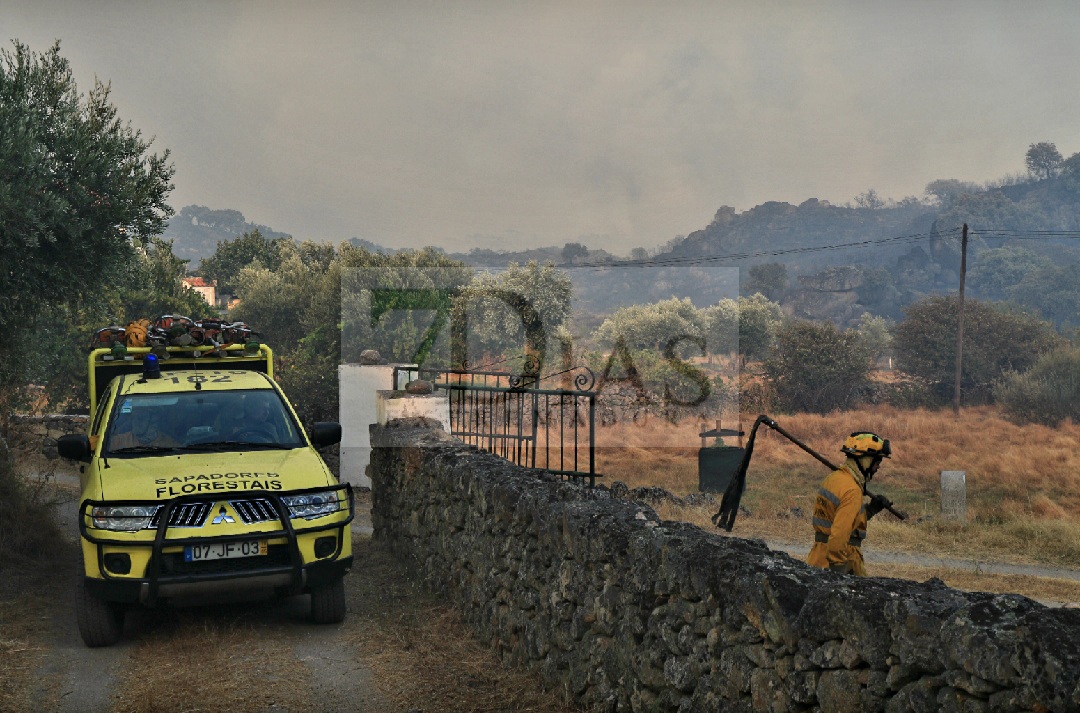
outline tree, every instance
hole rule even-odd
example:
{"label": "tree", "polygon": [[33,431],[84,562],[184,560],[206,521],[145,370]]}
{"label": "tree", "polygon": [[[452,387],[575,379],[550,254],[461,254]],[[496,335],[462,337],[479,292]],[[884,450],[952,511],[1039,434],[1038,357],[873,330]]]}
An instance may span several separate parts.
{"label": "tree", "polygon": [[739,351],[744,359],[761,359],[767,355],[775,340],[776,334],[783,320],[783,316],[778,304],[769,300],[759,293],[747,297],[740,297],[738,301],[739,315]]}
{"label": "tree", "polygon": [[1030,196],[1022,200],[1015,201],[1001,191],[983,191],[959,196],[951,206],[941,208],[936,221],[940,229],[951,227],[958,229],[964,223],[974,226],[992,226],[997,229],[1020,230],[1044,230],[1050,219],[1046,212],[1047,204]]}
{"label": "tree", "polygon": [[[962,378],[961,387],[968,403],[990,401],[992,385],[1007,372],[1026,370],[1044,353],[1061,344],[1063,340],[1048,323],[998,304],[968,299],[965,303],[965,323]],[[954,296],[927,298],[908,307],[906,317],[893,329],[894,347],[899,368],[930,383],[943,402],[951,398],[955,378],[956,338],[958,323],[958,298]]]}
{"label": "tree", "polygon": [[612,348],[619,346],[629,349],[649,349],[661,354],[672,343],[680,347],[679,352],[684,354],[686,350],[695,350],[698,355],[702,354],[703,348],[692,346],[694,340],[704,343],[708,325],[704,314],[697,310],[689,298],[673,298],[654,303],[627,307],[618,310],[602,323],[597,333],[599,340],[605,347]]}
{"label": "tree", "polygon": [[1063,160],[1062,156],[1053,143],[1047,142],[1041,142],[1036,144],[1031,144],[1026,154],[1025,162],[1029,171],[1032,175],[1046,180],[1054,176]]}
{"label": "tree", "polygon": [[956,179],[939,179],[926,184],[925,193],[935,199],[941,207],[946,208],[952,205],[960,196],[980,192],[980,188],[974,183],[960,181]]}
{"label": "tree", "polygon": [[207,279],[215,281],[219,290],[225,292],[235,292],[241,270],[256,264],[272,272],[277,270],[283,262],[285,246],[292,243],[291,239],[285,238],[270,239],[264,236],[259,229],[253,229],[232,240],[220,241],[214,254],[200,262],[199,274]]}
{"label": "tree", "polygon": [[1036,311],[1044,318],[1061,328],[1068,329],[1080,326],[1080,264],[1073,262],[1058,264],[1045,260],[1031,269],[1016,283],[1006,291],[1011,302]]}
{"label": "tree", "polygon": [[1026,249],[1012,246],[987,249],[975,254],[972,266],[968,277],[968,285],[977,296],[990,299],[1005,299],[1011,290],[1016,286],[1029,274],[1041,268],[1053,266],[1053,261]]}
{"label": "tree", "polygon": [[[483,273],[477,274],[454,303],[454,314],[467,328],[467,356],[471,359],[484,354],[503,357],[518,356],[528,353],[537,356],[541,350],[547,351],[556,346],[564,324],[570,313],[572,285],[568,276],[551,264],[543,265],[531,261],[523,266],[513,262],[499,274]],[[556,354],[546,353],[545,360],[551,360]]]}
{"label": "tree", "polygon": [[749,267],[749,279],[747,283],[750,292],[759,292],[770,300],[777,300],[787,287],[788,281],[788,269],[783,263],[765,263]]}
{"label": "tree", "polygon": [[1080,152],[1078,152],[1063,161],[1060,166],[1062,173],[1068,176],[1073,177],[1080,176]]}
{"label": "tree", "polygon": [[885,207],[886,203],[879,195],[875,189],[872,188],[864,193],[858,195],[855,199],[856,204],[863,208],[872,209],[876,210]]}
{"label": "tree", "polygon": [[109,99],[109,86],[97,81],[87,96],[80,95],[67,60],[60,56],[59,42],[41,55],[15,41],[13,52],[0,50],[0,328],[8,337],[0,341],[0,412],[7,413],[16,402],[26,406],[28,383],[46,384],[54,404],[63,405],[68,399],[85,399],[85,357],[68,345],[84,343],[90,330],[123,318],[124,304],[116,289],[139,269],[141,248],[156,250],[148,242],[162,230],[172,210],[165,202],[173,172],[166,151],[159,155],[149,153],[150,142],[121,120]]}
{"label": "tree", "polygon": [[707,321],[707,338],[708,350],[710,354],[731,354],[739,352],[739,303],[732,299],[723,299],[713,306],[705,309],[705,317]]}
{"label": "tree", "polygon": [[573,242],[568,242],[563,246],[561,253],[564,262],[570,264],[574,263],[577,258],[583,258],[588,256],[589,252],[588,248],[581,243]]}
{"label": "tree", "polygon": [[152,237],[145,247],[139,248],[137,258],[126,276],[115,288],[118,309],[110,316],[112,321],[121,324],[140,318],[152,319],[163,314],[180,314],[196,319],[217,316],[217,312],[204,299],[200,294],[183,284],[182,279],[186,274],[186,263],[175,256],[172,251],[173,241]]}
{"label": "tree", "polygon": [[860,318],[859,324],[855,331],[859,345],[868,353],[871,363],[875,362],[891,349],[893,339],[890,332],[891,322],[883,317],[873,315],[865,311]]}
{"label": "tree", "polygon": [[454,299],[472,279],[473,271],[462,263],[429,248],[418,251],[407,250],[392,254],[373,253],[345,243],[338,246],[341,262],[340,314],[342,355],[346,361],[355,360],[363,349],[374,349],[390,361],[406,363],[430,363],[451,367],[452,357],[465,358],[460,354],[451,354],[462,345],[452,345],[449,326]]}
{"label": "tree", "polygon": [[97,81],[86,97],[78,92],[69,63],[60,54],[59,42],[42,54],[32,52],[24,45],[15,41],[13,52],[0,51],[0,270],[0,323],[6,331],[46,305],[73,305],[94,294],[119,268],[135,259],[134,247],[161,233],[172,210],[165,202],[173,172],[167,152],[149,154],[150,143],[121,119],[109,99],[110,86]]}
{"label": "tree", "polygon": [[764,363],[766,375],[776,391],[780,408],[790,412],[826,413],[851,407],[868,385],[870,352],[863,345],[857,333],[851,330],[841,332],[832,322],[818,323],[801,320],[795,320],[781,327],[777,333],[775,347]]}

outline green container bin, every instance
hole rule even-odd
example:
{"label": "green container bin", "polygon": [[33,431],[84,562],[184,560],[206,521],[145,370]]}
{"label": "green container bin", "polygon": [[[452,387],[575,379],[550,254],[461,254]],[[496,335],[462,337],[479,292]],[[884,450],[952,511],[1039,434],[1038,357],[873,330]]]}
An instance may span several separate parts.
{"label": "green container bin", "polygon": [[740,466],[745,449],[733,446],[719,446],[699,449],[699,492],[724,493],[728,485]]}

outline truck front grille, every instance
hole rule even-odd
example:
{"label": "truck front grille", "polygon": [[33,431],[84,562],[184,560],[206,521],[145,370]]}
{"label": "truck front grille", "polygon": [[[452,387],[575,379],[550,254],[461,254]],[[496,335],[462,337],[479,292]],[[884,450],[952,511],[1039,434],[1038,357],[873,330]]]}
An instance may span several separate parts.
{"label": "truck front grille", "polygon": [[231,506],[238,513],[245,524],[250,524],[280,519],[279,518],[277,511],[273,504],[268,500],[264,499],[251,499],[249,500],[240,500],[230,501]]}
{"label": "truck front grille", "polygon": [[[186,503],[178,505],[171,510],[169,520],[169,527],[202,527],[214,503],[206,502],[197,502],[195,503]],[[156,529],[160,521],[161,508],[157,509],[147,529]]]}

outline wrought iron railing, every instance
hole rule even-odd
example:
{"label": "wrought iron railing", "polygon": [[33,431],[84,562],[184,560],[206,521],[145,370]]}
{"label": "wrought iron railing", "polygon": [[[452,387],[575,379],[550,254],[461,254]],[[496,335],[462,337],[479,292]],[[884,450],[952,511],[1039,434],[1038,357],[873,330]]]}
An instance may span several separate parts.
{"label": "wrought iron railing", "polygon": [[393,385],[401,384],[400,373],[409,380],[422,379],[447,392],[449,399],[451,434],[465,442],[505,458],[523,467],[545,471],[571,479],[587,479],[590,486],[595,485],[596,471],[595,426],[596,393],[592,390],[596,378],[587,367],[581,366],[542,376],[527,361],[519,374],[506,371],[413,367],[395,367],[393,375]]}

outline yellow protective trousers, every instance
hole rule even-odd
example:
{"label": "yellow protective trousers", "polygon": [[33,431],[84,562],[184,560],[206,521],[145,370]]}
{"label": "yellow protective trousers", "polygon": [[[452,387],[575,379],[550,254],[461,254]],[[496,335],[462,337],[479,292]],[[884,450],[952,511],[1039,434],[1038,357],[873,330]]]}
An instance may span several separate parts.
{"label": "yellow protective trousers", "polygon": [[825,478],[816,496],[813,517],[815,542],[807,557],[807,561],[810,565],[862,576],[866,574],[861,548],[862,543],[866,536],[867,518],[864,503],[863,478],[857,469],[857,465],[849,459],[843,466]]}

